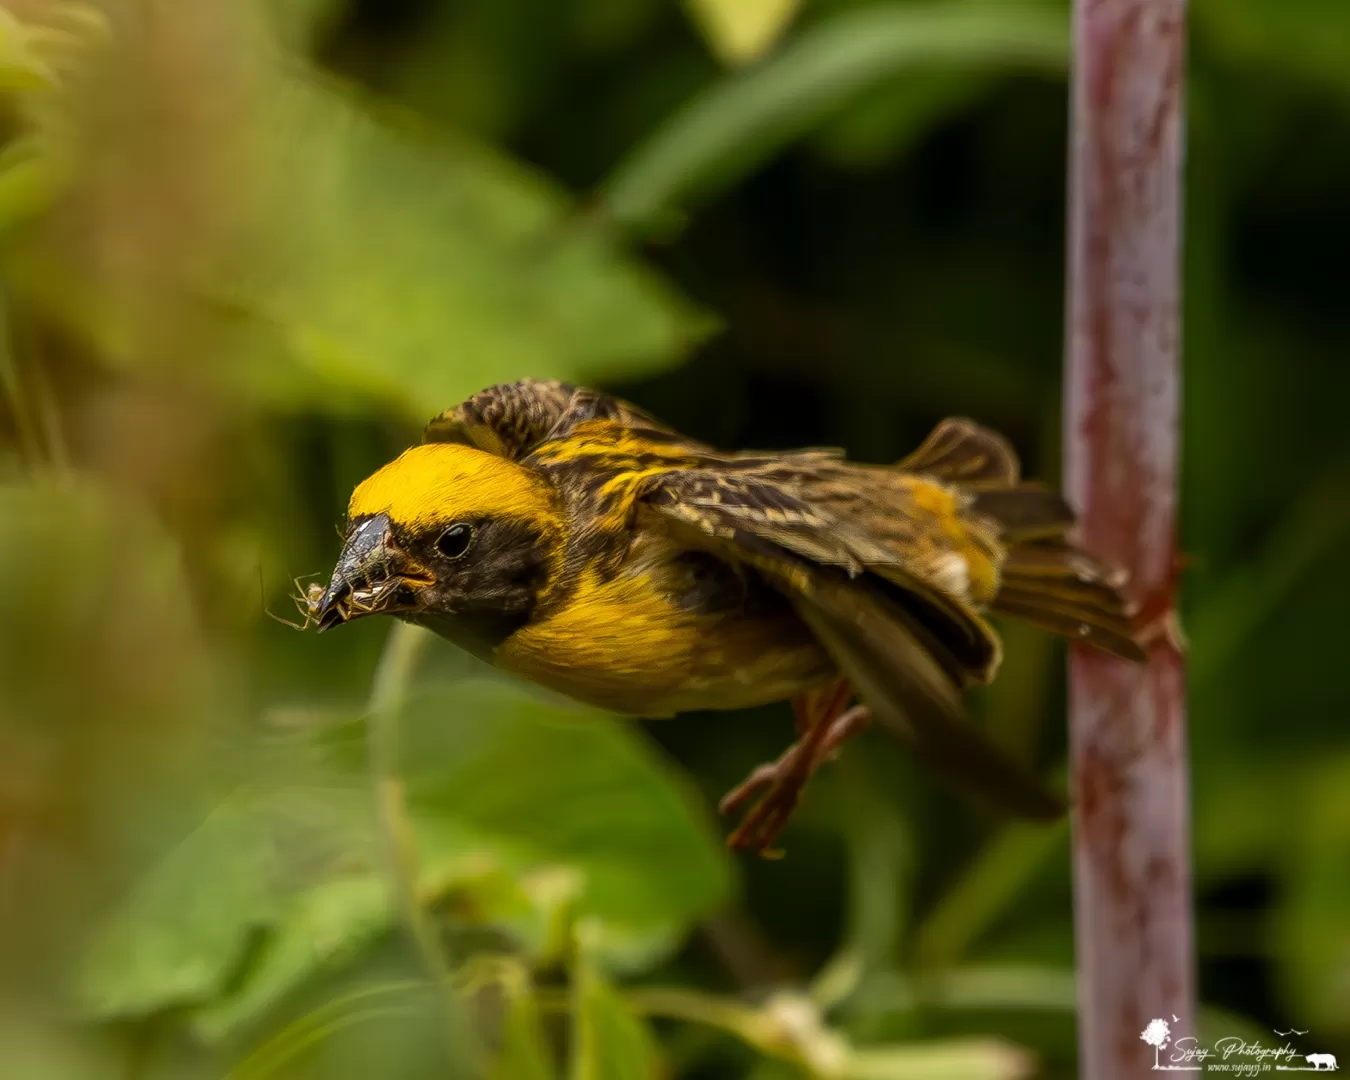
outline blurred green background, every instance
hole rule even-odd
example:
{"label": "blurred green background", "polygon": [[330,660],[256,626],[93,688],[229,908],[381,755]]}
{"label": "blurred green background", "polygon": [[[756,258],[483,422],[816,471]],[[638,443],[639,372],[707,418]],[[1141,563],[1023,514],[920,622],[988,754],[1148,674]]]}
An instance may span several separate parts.
{"label": "blurred green background", "polygon": [[[931,785],[882,734],[871,733],[814,782],[776,863],[726,856],[715,799],[790,738],[786,707],[640,726],[588,715],[499,679],[452,649],[374,620],[319,638],[277,624],[295,575],[327,573],[351,486],[416,438],[425,418],[484,386],[529,375],[564,377],[623,394],[697,437],[730,447],[834,444],[867,461],[898,459],[944,414],[969,414],[1010,434],[1034,476],[1058,477],[1068,28],[1065,2],[864,0],[201,0],[3,1],[0,29],[0,1070],[6,1078],[492,1077],[501,1080],[1075,1076],[1068,832],[984,819]],[[1187,164],[1183,513],[1202,1038],[1311,1029],[1300,1049],[1350,1055],[1350,715],[1342,628],[1350,600],[1350,304],[1350,7],[1341,0],[1193,0]],[[972,706],[1016,752],[1050,770],[1064,762],[1062,649],[1042,636],[1009,627],[1004,673]]]}

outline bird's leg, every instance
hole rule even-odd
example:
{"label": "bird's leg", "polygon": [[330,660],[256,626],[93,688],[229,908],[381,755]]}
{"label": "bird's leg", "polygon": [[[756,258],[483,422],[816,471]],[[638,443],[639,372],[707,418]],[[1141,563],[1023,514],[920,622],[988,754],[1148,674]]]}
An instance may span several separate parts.
{"label": "bird's leg", "polygon": [[752,797],[769,789],[789,765],[794,755],[800,756],[802,745],[814,729],[821,735],[825,726],[846,704],[851,691],[846,681],[838,680],[823,687],[810,689],[797,694],[791,701],[796,729],[800,738],[776,762],[759,765],[749,777],[724,797],[720,804],[721,812],[726,813],[739,809]]}
{"label": "bird's leg", "polygon": [[771,846],[785,827],[810,777],[846,741],[862,730],[870,720],[870,712],[866,706],[858,705],[817,726],[790,747],[776,762],[759,766],[746,780],[723,799],[720,810],[725,813],[739,808],[756,795],[760,796],[726,843],[734,850],[754,850],[766,857],[774,856]]}
{"label": "bird's leg", "polygon": [[827,722],[835,715],[843,710],[853,693],[847,680],[837,679],[827,684],[803,691],[792,698],[791,703],[796,730],[799,736],[804,736],[823,721]]}
{"label": "bird's leg", "polygon": [[811,776],[846,741],[861,731],[870,720],[870,711],[863,705],[845,709],[852,694],[851,687],[843,680],[822,691],[809,691],[794,698],[793,705],[800,737],[776,762],[758,766],[745,781],[726,795],[719,806],[723,813],[734,812],[758,795],[756,801],[726,843],[734,850],[752,849],[763,855],[769,855],[771,845],[784,828]]}

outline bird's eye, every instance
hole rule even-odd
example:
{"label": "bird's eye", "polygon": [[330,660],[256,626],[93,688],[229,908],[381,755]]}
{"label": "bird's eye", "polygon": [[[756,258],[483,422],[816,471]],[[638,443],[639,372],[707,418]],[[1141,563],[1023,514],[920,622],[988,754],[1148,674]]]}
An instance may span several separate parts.
{"label": "bird's eye", "polygon": [[467,523],[460,522],[452,525],[440,536],[436,543],[438,551],[448,559],[457,559],[463,556],[471,545],[474,533],[473,526]]}

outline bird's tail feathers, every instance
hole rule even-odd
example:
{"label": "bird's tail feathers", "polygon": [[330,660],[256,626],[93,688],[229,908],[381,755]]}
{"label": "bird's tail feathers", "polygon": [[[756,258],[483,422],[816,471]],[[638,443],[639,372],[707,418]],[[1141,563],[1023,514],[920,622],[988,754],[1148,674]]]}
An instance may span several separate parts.
{"label": "bird's tail feathers", "polygon": [[992,605],[993,611],[1045,629],[1068,639],[1083,642],[1129,660],[1141,661],[1145,659],[1134,617],[1137,608],[1122,592],[1127,575],[1072,545],[1064,537],[1011,545],[1002,568],[1001,585]]}
{"label": "bird's tail feathers", "polygon": [[1017,457],[1004,437],[969,420],[944,420],[915,452],[899,464],[900,469],[927,474],[970,493],[973,512],[996,522],[1007,553],[1001,569],[1001,587],[992,605],[993,611],[1131,660],[1145,659],[1134,618],[1135,608],[1124,592],[1128,574],[1076,546],[1070,538],[1076,515],[1062,497],[1040,485],[1021,481]]}

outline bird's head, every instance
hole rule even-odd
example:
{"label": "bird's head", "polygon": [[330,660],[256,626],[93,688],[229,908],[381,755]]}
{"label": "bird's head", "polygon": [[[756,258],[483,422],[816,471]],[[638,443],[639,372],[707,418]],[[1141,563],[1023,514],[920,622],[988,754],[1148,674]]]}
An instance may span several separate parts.
{"label": "bird's head", "polygon": [[393,614],[426,625],[481,655],[528,619],[542,589],[560,566],[562,525],[556,493],[549,482],[529,467],[456,443],[430,443],[412,448],[362,482],[353,493],[348,509],[343,548],[327,589],[311,610],[321,631],[368,614]]}

